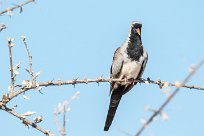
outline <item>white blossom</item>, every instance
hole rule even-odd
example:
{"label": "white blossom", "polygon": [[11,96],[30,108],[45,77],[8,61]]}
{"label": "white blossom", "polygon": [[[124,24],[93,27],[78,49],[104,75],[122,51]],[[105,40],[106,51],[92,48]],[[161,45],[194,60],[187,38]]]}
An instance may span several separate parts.
{"label": "white blossom", "polygon": [[30,116],[34,114],[36,114],[36,112],[26,112],[21,116]]}

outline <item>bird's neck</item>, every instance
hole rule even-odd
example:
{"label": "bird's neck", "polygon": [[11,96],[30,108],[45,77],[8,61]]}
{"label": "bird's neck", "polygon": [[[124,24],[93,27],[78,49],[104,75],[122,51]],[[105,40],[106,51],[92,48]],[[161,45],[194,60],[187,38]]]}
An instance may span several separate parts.
{"label": "bird's neck", "polygon": [[136,44],[136,48],[138,46],[142,46],[142,44],[141,37],[133,33],[130,33],[129,38],[129,42],[133,43],[131,44]]}
{"label": "bird's neck", "polygon": [[141,38],[137,35],[130,34],[128,41],[127,52],[129,58],[133,61],[139,61],[140,58],[143,54],[143,48]]}

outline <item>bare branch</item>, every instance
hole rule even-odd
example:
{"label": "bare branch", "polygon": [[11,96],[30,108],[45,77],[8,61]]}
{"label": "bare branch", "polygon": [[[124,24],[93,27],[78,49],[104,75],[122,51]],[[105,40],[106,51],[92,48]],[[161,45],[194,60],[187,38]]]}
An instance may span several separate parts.
{"label": "bare branch", "polygon": [[[128,81],[123,79],[122,80],[118,79],[106,78],[108,79],[103,79],[100,77],[96,79],[88,79],[80,80],[76,79],[64,81],[59,80],[57,81],[51,81],[36,83],[37,85],[38,86],[34,85],[28,86],[24,86],[18,90],[11,96],[11,95],[9,96],[10,100],[19,95],[28,91],[28,90],[35,89],[39,87],[55,86],[70,85],[82,84],[95,83],[107,82],[111,83],[112,82],[116,82],[120,83],[124,82],[132,84],[132,81]],[[157,84],[161,89],[166,82],[163,82],[160,80],[157,81],[151,80],[149,78],[145,79],[138,79],[133,81],[136,82],[147,84],[148,81],[148,84]],[[191,89],[202,90],[204,90],[204,88],[192,85],[186,85],[182,84],[180,87]],[[170,83],[167,85],[172,86],[177,86],[177,84]],[[22,85],[17,85],[20,86]]]}
{"label": "bare branch", "polygon": [[11,86],[9,88],[9,94],[13,94],[14,88],[15,79],[13,69],[13,64],[12,51],[12,47],[15,45],[11,42],[15,39],[11,38],[8,38],[8,43],[9,53],[10,63],[10,67],[11,81]]}
{"label": "bare branch", "polygon": [[27,45],[26,38],[25,36],[22,36],[22,40],[25,46],[29,59],[29,64],[30,70],[29,68],[30,77],[33,85],[34,81],[34,77],[33,79],[34,76],[33,74],[32,63],[32,57],[30,53],[29,49]]}
{"label": "bare branch", "polygon": [[[51,86],[55,86],[68,85],[83,84],[94,83],[107,82],[111,83],[112,82],[117,82],[121,83],[125,82],[131,84],[132,82],[133,81],[128,81],[123,79],[119,80],[121,79],[114,79],[110,78],[104,79],[101,78],[100,80],[98,79],[92,79],[76,80],[76,79],[64,81],[54,81],[56,82],[51,81],[43,82],[39,83],[39,86],[46,86],[44,87]],[[162,87],[163,86],[165,82],[159,81],[161,80],[157,81],[151,80],[149,78],[147,79],[138,79],[134,80],[134,82],[145,83],[145,85],[148,81],[149,84],[155,84],[159,86],[161,89]],[[200,90],[204,90],[204,88],[192,85],[183,85],[180,87],[186,88]],[[177,85],[173,83],[169,83],[169,86],[175,86]]]}
{"label": "bare branch", "polygon": [[156,116],[160,114],[167,105],[176,95],[180,90],[180,88],[184,86],[197,71],[204,63],[204,60],[203,60],[194,68],[195,69],[191,71],[183,81],[182,83],[175,85],[177,88],[175,90],[167,99],[160,107],[159,109],[155,111],[153,115],[148,119],[146,123],[144,123],[144,124],[139,130],[136,134],[135,136],[139,136],[143,131],[153,120]]}
{"label": "bare branch", "polygon": [[19,5],[15,5],[14,7],[8,8],[5,10],[1,12],[0,11],[0,16],[8,12],[10,12],[18,8],[20,8],[20,12],[22,12],[22,8],[23,6],[32,2],[35,2],[35,0],[29,0]]}
{"label": "bare branch", "polygon": [[19,114],[8,108],[4,106],[0,106],[0,110],[1,109],[7,112],[8,113],[9,113],[14,116],[21,120],[23,124],[27,125],[25,126],[30,126],[39,131],[43,133],[48,136],[52,135],[50,133],[50,132],[37,125],[35,124],[37,123],[30,122],[30,121],[25,119],[25,117]]}

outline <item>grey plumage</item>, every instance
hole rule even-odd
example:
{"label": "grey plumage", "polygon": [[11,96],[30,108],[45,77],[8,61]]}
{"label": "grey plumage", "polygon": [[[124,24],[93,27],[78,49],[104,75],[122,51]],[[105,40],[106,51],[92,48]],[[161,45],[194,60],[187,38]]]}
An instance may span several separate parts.
{"label": "grey plumage", "polygon": [[114,60],[112,63],[111,70],[110,74],[111,72],[111,77],[114,78],[118,78],[118,76],[119,76],[123,66],[124,60],[123,61],[123,56],[120,50],[122,48],[118,47],[120,48],[117,48],[114,54],[113,60]]}
{"label": "grey plumage", "polygon": [[[142,24],[141,24],[137,22],[132,22],[128,37],[124,44],[121,47],[117,48],[114,54],[113,60],[110,73],[111,73],[111,78],[128,79],[126,80],[133,79],[137,79],[141,77],[145,68],[148,58],[147,52],[143,49],[141,38],[141,30]],[[134,84],[127,84],[123,83],[121,84],[115,83],[111,83],[110,90],[111,98],[108,112],[104,129],[104,131],[108,131],[116,112],[119,103],[123,95],[132,89],[136,83]]]}

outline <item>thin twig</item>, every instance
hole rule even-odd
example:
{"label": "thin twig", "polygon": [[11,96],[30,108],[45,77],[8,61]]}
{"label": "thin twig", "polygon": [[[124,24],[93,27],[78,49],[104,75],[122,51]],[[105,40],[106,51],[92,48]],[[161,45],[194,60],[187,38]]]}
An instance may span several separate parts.
{"label": "thin twig", "polygon": [[182,83],[178,86],[177,87],[175,90],[167,99],[160,107],[157,111],[156,109],[156,113],[155,111],[154,113],[147,121],[139,130],[136,134],[135,136],[139,136],[143,131],[153,120],[156,116],[160,114],[167,105],[175,96],[180,90],[180,88],[190,80],[190,79],[204,63],[204,60],[202,60],[195,68],[194,70],[190,72],[188,76],[184,79]]}
{"label": "thin twig", "polygon": [[67,106],[65,104],[64,106],[63,119],[63,123],[62,136],[66,136],[66,118]]}
{"label": "thin twig", "polygon": [[10,69],[11,81],[11,85],[9,89],[9,94],[13,94],[14,88],[15,79],[13,69],[13,65],[12,50],[13,45],[12,40],[14,39],[10,38],[9,37],[8,42],[9,53],[10,63]]}
{"label": "thin twig", "polygon": [[52,135],[50,133],[50,132],[37,125],[36,124],[36,123],[31,122],[28,120],[27,120],[21,115],[6,107],[0,107],[0,109],[1,109],[7,112],[21,120],[23,124],[27,125],[25,126],[30,126],[39,131],[43,133],[48,136]]}
{"label": "thin twig", "polygon": [[23,6],[32,2],[35,2],[35,0],[29,0],[19,5],[13,6],[15,7],[8,8],[5,10],[1,12],[0,11],[0,16],[8,12],[10,12],[14,10],[15,9],[20,8],[22,12],[22,8]]}
{"label": "thin twig", "polygon": [[34,81],[34,77],[33,79],[34,76],[33,74],[32,63],[32,57],[28,47],[27,44],[25,36],[22,36],[22,40],[24,44],[28,55],[29,60],[29,64],[30,70],[29,68],[30,77],[33,85]]}
{"label": "thin twig", "polygon": [[[65,136],[67,135],[66,130],[66,125],[67,125],[66,121],[67,119],[66,114],[69,110],[69,107],[68,107],[70,103],[74,100],[78,98],[80,93],[78,92],[76,92],[72,97],[67,100],[63,101],[63,102],[58,104],[57,109],[56,107],[53,113],[54,117],[54,121],[57,129],[61,136]],[[62,113],[63,115],[63,120],[62,129],[59,124],[60,124],[58,118],[58,116]]]}
{"label": "thin twig", "polygon": [[57,114],[59,113],[54,113],[54,119],[55,125],[59,133],[61,134],[61,129],[59,124],[58,115]]}
{"label": "thin twig", "polygon": [[0,27],[0,32],[5,29],[7,28],[5,24],[1,24]]}

